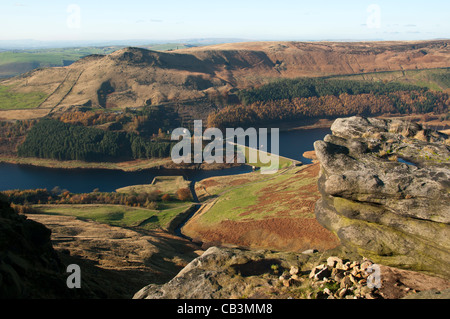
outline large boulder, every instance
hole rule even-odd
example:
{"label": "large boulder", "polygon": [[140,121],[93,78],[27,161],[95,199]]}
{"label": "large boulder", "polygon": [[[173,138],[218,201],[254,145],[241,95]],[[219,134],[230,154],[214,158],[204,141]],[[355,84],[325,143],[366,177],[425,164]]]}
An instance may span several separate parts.
{"label": "large boulder", "polygon": [[431,130],[424,129],[421,125],[406,121],[356,117],[337,119],[331,127],[332,134],[314,144],[316,155],[321,165],[319,187],[322,197],[317,203],[315,213],[319,222],[338,236],[342,244],[379,263],[406,269],[418,270],[450,278],[450,272],[450,184],[450,141],[447,135]]}
{"label": "large boulder", "polygon": [[[269,297],[268,292],[273,290],[283,269],[291,269],[291,266],[298,266],[308,259],[307,255],[290,252],[277,252],[262,250],[250,250],[227,247],[209,247],[202,255],[195,259],[171,280],[163,285],[151,284],[143,288],[134,295],[133,299],[225,299]],[[280,274],[274,274],[279,270]]]}
{"label": "large boulder", "polygon": [[82,298],[91,297],[92,294],[85,293],[85,289],[69,289],[66,284],[67,276],[66,267],[61,261],[51,242],[51,230],[39,223],[29,219],[25,216],[17,213],[0,193],[0,299],[39,299]]}

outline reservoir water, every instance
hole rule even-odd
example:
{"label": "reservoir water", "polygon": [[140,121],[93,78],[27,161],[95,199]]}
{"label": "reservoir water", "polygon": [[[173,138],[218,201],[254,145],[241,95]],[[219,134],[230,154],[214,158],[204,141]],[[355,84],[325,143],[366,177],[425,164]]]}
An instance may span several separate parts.
{"label": "reservoir water", "polygon": [[[94,169],[66,169],[46,168],[23,165],[0,163],[0,191],[15,189],[27,189],[46,188],[50,190],[57,186],[61,189],[66,189],[74,193],[79,193],[90,192],[97,188],[103,192],[109,192],[114,191],[119,188],[131,185],[148,184],[152,181],[155,176],[168,175],[184,175],[187,180],[194,181],[199,181],[206,178],[214,176],[222,176],[246,173],[251,171],[250,166],[243,166],[220,170],[213,170],[209,171],[201,170],[166,170],[150,169],[133,172],[126,172],[118,170]],[[306,151],[313,150],[313,143],[317,140],[323,139],[325,135],[330,133],[330,129],[309,129],[284,132],[280,132],[280,155],[282,156],[301,161],[306,164],[311,162],[309,159],[303,158],[302,154]]]}

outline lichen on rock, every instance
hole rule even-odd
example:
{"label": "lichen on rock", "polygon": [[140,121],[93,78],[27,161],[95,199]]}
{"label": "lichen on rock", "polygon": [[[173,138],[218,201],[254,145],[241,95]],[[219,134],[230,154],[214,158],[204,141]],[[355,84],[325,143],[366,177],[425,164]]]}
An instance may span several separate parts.
{"label": "lichen on rock", "polygon": [[336,233],[343,244],[379,263],[396,267],[422,271],[450,278],[450,226],[450,149],[447,144],[448,136],[438,132],[425,129],[419,124],[401,120],[352,117],[336,120],[331,128],[332,133],[314,144],[316,155],[321,165],[319,187],[322,197],[316,204],[316,217],[321,224]]}

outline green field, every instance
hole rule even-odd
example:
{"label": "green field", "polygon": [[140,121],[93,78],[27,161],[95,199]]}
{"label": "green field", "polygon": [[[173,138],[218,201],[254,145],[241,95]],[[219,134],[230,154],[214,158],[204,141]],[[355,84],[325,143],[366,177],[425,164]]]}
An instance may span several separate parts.
{"label": "green field", "polygon": [[5,77],[10,77],[18,75],[40,67],[55,67],[68,65],[78,60],[83,57],[94,54],[109,54],[122,47],[86,47],[84,48],[71,48],[51,49],[29,50],[19,50],[0,52],[0,78]]}
{"label": "green field", "polygon": [[142,185],[134,185],[121,188],[116,190],[116,192],[121,193],[149,193],[159,191],[164,194],[170,194],[175,196],[178,190],[184,188],[189,188],[190,182],[185,180],[183,176],[160,176],[155,178],[152,184]]}
{"label": "green field", "polygon": [[75,61],[84,56],[92,54],[107,54],[114,51],[111,49],[89,48],[72,48],[68,49],[57,49],[41,50],[19,51],[8,51],[0,53],[0,65],[4,65],[12,63],[27,63],[38,62],[41,67],[52,66],[63,66],[65,61]]}
{"label": "green field", "polygon": [[114,226],[134,228],[147,230],[160,229],[167,229],[172,220],[191,207],[191,203],[165,203],[163,209],[159,210],[154,210],[116,205],[36,205],[35,207],[44,214],[48,214],[74,216],[82,220],[90,220]]}
{"label": "green field", "polygon": [[30,109],[38,107],[46,98],[48,95],[42,92],[18,93],[13,91],[11,87],[4,86],[0,86],[0,110],[25,109]]}
{"label": "green field", "polygon": [[[286,169],[280,170],[277,174],[269,175],[265,178],[246,183],[240,186],[228,188],[226,192],[220,196],[211,208],[199,218],[199,222],[205,225],[213,225],[225,220],[237,221],[247,219],[259,220],[269,216],[274,216],[280,211],[287,210],[294,214],[299,215],[298,208],[291,206],[300,200],[308,198],[308,191],[303,195],[298,191],[309,187],[317,182],[316,178],[307,176],[303,176],[304,167]],[[293,199],[293,203],[280,201],[282,195],[287,198]]]}

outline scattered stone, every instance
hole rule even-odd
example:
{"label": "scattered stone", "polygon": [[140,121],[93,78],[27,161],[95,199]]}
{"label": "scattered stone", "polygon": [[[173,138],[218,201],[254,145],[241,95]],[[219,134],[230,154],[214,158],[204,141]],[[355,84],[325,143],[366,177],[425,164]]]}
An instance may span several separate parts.
{"label": "scattered stone", "polygon": [[317,266],[312,269],[310,273],[309,278],[314,278],[316,274],[323,270],[325,267],[326,269],[326,265],[322,265],[324,264]]}
{"label": "scattered stone", "polygon": [[340,287],[343,288],[347,288],[352,285],[352,282],[348,276],[347,276],[343,278],[342,279],[340,282]]}
{"label": "scattered stone", "polygon": [[360,270],[366,272],[367,269],[373,265],[373,263],[371,261],[367,260],[363,262],[360,267],[362,269]]}
{"label": "scattered stone", "polygon": [[292,278],[287,279],[283,280],[283,284],[286,288],[287,287],[291,286],[294,281]]}
{"label": "scattered stone", "polygon": [[323,280],[331,275],[331,271],[325,266],[325,268],[324,268],[315,274],[314,277],[315,280]]}
{"label": "scattered stone", "polygon": [[331,277],[332,277],[334,281],[338,282],[344,278],[344,274],[343,270],[337,269],[335,267],[332,271]]}
{"label": "scattered stone", "polygon": [[[309,276],[312,280],[311,287],[321,290],[323,294],[331,296],[334,300],[336,298],[341,299],[345,298],[370,299],[381,297],[376,288],[367,286],[367,279],[370,273],[366,272],[367,268],[373,265],[372,261],[365,258],[361,261],[344,261],[337,257],[332,256],[327,259],[326,264],[321,264],[313,268]],[[337,291],[333,294],[330,290],[330,284],[333,285],[337,284],[339,287]],[[320,294],[318,294],[318,298],[325,297]]]}
{"label": "scattered stone", "polygon": [[296,274],[295,274],[291,276],[292,279],[296,281],[302,281],[302,278],[300,277]]}
{"label": "scattered stone", "polygon": [[350,280],[353,284],[358,285],[358,282],[356,278],[351,274],[348,276]]}
{"label": "scattered stone", "polygon": [[288,287],[295,283],[296,282],[302,282],[305,280],[299,276],[298,275],[299,270],[298,267],[294,266],[292,266],[289,272],[289,274],[286,270],[279,278],[279,282],[280,280],[282,282],[284,286]]}
{"label": "scattered stone", "polygon": [[319,251],[316,249],[308,249],[310,250],[306,250],[300,253],[305,254],[307,255],[316,253]]}
{"label": "scattered stone", "polygon": [[350,268],[354,268],[360,264],[356,261],[355,261],[351,263],[349,267]]}
{"label": "scattered stone", "polygon": [[343,288],[339,290],[338,293],[338,297],[342,299],[346,294],[347,292],[347,288]]}
{"label": "scattered stone", "polygon": [[295,266],[291,266],[290,273],[291,275],[295,275],[298,274],[299,270],[299,268]]}
{"label": "scattered stone", "polygon": [[331,256],[327,260],[327,266],[330,267],[341,269],[345,268],[344,267],[343,261],[340,258]]}
{"label": "scattered stone", "polygon": [[[333,262],[334,268],[328,265],[330,260],[322,260],[320,256],[316,256],[312,259],[305,262],[295,259],[298,255],[294,256],[288,255],[289,259],[280,259],[280,274],[276,275],[269,269],[273,262],[273,251],[268,255],[261,251],[246,251],[240,249],[211,247],[204,254],[193,261],[181,271],[179,275],[166,284],[160,285],[152,284],[144,288],[134,297],[138,299],[145,298],[155,299],[160,298],[177,299],[181,298],[192,299],[217,298],[263,298],[281,297],[329,299],[365,299],[392,298],[392,292],[386,290],[386,284],[392,285],[392,289],[395,282],[400,282],[401,277],[385,281],[385,274],[383,269],[383,287],[378,288],[367,286],[369,273],[365,272],[365,266],[373,264],[370,260],[343,260],[342,263],[348,270],[338,269],[340,262]],[[395,288],[401,292],[400,296],[411,295],[416,287],[410,286],[406,279],[405,284]],[[238,268],[242,270],[250,265],[264,265],[260,268],[263,273],[248,272],[237,272]],[[317,261],[319,257],[322,263],[313,267],[309,274],[305,272],[307,265]],[[354,256],[348,255],[352,259],[359,258]],[[230,263],[233,268],[229,271]],[[267,261],[268,257],[271,262],[260,262]],[[230,284],[223,286],[225,282]]]}
{"label": "scattered stone", "polygon": [[[375,288],[367,287],[367,278],[370,274],[365,271],[374,264],[368,258],[365,258],[361,261],[344,261],[340,258],[335,256],[331,256],[326,259],[326,264],[321,264],[314,267],[309,274],[309,278],[313,280],[311,286],[316,289],[321,289],[325,294],[339,299],[346,298],[350,295],[357,298],[375,298],[376,292],[374,295]],[[339,285],[339,289],[333,294],[329,289],[327,285],[335,283]],[[319,293],[318,298],[322,297]],[[294,272],[298,270],[296,268]]]}
{"label": "scattered stone", "polygon": [[360,269],[357,268],[359,267],[354,267],[356,268],[353,268],[350,274],[355,278],[360,279],[362,278],[362,272],[361,274]]}

